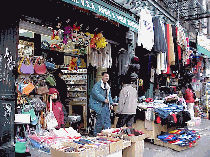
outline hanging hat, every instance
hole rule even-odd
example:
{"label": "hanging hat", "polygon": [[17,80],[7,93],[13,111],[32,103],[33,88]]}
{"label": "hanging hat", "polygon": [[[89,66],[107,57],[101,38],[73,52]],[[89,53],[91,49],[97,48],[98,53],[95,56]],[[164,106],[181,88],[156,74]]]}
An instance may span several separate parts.
{"label": "hanging hat", "polygon": [[50,88],[49,90],[49,94],[54,94],[55,93],[59,94],[58,90],[55,88]]}

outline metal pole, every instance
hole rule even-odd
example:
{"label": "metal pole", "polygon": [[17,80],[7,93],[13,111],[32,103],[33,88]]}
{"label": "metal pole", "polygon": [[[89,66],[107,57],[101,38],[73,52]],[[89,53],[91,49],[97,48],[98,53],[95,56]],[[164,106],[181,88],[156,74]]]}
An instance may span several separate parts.
{"label": "metal pole", "polygon": [[179,4],[178,0],[177,0],[177,4],[178,16],[178,22],[179,20],[179,12],[180,14],[179,9]]}
{"label": "metal pole", "polygon": [[209,118],[208,111],[208,92],[206,90],[206,101],[207,113],[207,120]]}
{"label": "metal pole", "polygon": [[169,13],[167,12],[169,11],[167,11],[159,4],[154,0],[146,0],[161,12],[168,18],[173,22],[174,22],[174,23],[178,20],[176,19]]}

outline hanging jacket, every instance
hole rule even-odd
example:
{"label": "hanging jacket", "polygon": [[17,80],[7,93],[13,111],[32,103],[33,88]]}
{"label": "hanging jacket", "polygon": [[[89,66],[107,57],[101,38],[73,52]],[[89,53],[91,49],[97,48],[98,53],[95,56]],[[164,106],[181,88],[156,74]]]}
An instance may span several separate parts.
{"label": "hanging jacket", "polygon": [[165,28],[164,24],[160,19],[159,17],[155,17],[153,21],[154,29],[154,51],[159,52],[167,52],[167,47],[165,35]]}

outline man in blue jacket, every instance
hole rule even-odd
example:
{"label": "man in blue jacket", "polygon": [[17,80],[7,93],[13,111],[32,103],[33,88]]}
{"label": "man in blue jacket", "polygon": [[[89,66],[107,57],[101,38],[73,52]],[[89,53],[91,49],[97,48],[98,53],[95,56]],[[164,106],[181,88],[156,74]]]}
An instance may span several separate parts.
{"label": "man in blue jacket", "polygon": [[110,109],[110,105],[114,104],[113,103],[111,95],[110,87],[108,83],[107,82],[109,79],[109,75],[107,72],[103,72],[102,75],[102,79],[93,86],[92,92],[90,96],[89,104],[89,108],[93,110],[97,113],[95,128],[93,132],[93,135],[96,136],[98,132],[99,133],[104,129],[106,129],[111,128]]}

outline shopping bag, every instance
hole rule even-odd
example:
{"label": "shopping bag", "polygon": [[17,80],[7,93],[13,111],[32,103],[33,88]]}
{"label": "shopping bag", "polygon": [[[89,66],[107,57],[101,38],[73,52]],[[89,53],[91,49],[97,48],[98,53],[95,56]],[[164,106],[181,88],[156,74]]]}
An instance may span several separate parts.
{"label": "shopping bag", "polygon": [[48,111],[46,117],[45,118],[45,122],[47,125],[47,129],[50,130],[54,129],[57,125],[58,127],[58,123],[56,119],[52,110],[52,100],[50,97],[50,111]]}

